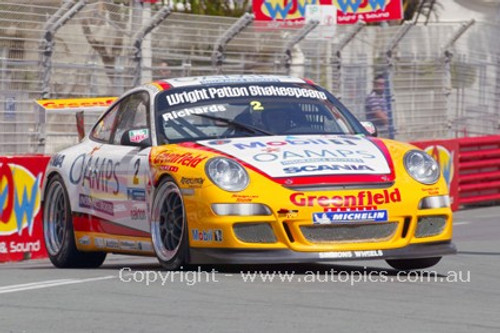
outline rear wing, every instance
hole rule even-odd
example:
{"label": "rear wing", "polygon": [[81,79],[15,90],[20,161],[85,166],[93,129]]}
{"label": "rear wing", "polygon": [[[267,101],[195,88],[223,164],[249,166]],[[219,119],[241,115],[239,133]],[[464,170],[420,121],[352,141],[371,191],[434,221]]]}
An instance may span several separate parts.
{"label": "rear wing", "polygon": [[97,119],[118,97],[96,97],[92,98],[54,99],[35,100],[39,114],[38,120],[39,128],[38,147],[37,152],[50,154],[65,147],[76,143],[84,137],[86,131],[94,124]]}

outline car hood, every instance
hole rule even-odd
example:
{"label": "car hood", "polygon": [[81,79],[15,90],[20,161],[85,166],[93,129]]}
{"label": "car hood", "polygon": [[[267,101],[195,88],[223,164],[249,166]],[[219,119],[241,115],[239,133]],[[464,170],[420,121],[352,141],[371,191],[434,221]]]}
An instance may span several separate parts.
{"label": "car hood", "polygon": [[197,143],[222,154],[234,158],[272,178],[311,176],[359,176],[392,175],[393,170],[391,157],[383,141],[379,139],[353,135],[296,135],[292,136],[272,136],[239,138],[197,141]]}

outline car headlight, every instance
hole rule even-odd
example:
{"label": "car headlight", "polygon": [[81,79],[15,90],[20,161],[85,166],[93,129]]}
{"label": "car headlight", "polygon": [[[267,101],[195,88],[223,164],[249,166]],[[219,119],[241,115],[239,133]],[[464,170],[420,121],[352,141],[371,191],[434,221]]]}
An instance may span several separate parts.
{"label": "car headlight", "polygon": [[245,190],[249,183],[249,177],[245,169],[238,163],[228,158],[217,157],[208,161],[205,168],[206,173],[210,180],[223,190],[234,192]]}
{"label": "car headlight", "polygon": [[416,150],[411,150],[406,153],[404,157],[404,165],[406,169],[410,176],[419,182],[424,184],[429,185],[436,183],[440,175],[440,171],[438,163],[430,156],[426,153],[422,151]]}

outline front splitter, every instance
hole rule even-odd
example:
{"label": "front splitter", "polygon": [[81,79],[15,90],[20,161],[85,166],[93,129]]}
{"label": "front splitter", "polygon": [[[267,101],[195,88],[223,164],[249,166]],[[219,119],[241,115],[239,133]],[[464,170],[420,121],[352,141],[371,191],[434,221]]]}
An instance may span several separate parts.
{"label": "front splitter", "polygon": [[413,244],[402,248],[383,250],[345,251],[321,252],[300,252],[289,250],[255,250],[243,249],[195,248],[190,248],[190,263],[195,264],[269,264],[292,263],[307,263],[323,261],[369,260],[372,259],[408,259],[423,258],[440,257],[444,255],[456,254],[457,250],[455,245],[449,241],[448,242]]}

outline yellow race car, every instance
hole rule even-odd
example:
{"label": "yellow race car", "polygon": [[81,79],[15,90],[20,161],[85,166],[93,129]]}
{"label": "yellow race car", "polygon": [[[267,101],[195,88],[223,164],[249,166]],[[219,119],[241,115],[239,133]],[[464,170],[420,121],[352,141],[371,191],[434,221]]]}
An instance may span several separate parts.
{"label": "yellow race car", "polygon": [[420,269],[435,265],[443,255],[456,253],[452,242],[452,217],[447,187],[436,162],[426,153],[409,144],[374,137],[334,96],[312,82],[292,77],[246,75],[179,78],[158,81],[135,88],[113,102],[82,142],[53,156],[46,171],[43,194],[44,236],[50,259],[56,267],[96,267],[102,264],[107,252],[156,256],[165,269],[178,269],[182,264],[229,263],[291,263],[364,259],[384,259],[397,270]]}

